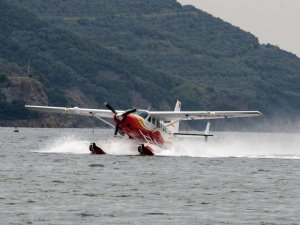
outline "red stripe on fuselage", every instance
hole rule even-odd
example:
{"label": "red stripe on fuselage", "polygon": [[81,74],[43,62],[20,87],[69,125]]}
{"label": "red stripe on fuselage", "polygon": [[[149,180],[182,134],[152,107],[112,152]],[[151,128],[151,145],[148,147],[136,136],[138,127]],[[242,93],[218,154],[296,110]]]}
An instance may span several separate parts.
{"label": "red stripe on fuselage", "polygon": [[[153,131],[149,130],[145,127],[145,123],[143,118],[137,115],[133,114],[129,114],[128,116],[119,123],[119,129],[125,133],[127,135],[133,138],[143,141],[146,141],[141,133],[141,132],[145,135],[149,135],[153,141],[155,141],[163,145],[164,141],[164,140],[162,136],[159,131]],[[118,120],[115,117],[114,119],[117,124]]]}

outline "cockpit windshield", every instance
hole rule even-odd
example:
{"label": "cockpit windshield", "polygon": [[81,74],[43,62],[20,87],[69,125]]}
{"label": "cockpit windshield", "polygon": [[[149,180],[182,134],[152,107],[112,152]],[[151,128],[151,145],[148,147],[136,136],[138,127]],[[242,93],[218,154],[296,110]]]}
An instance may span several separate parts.
{"label": "cockpit windshield", "polygon": [[147,118],[149,114],[145,111],[137,111],[133,113],[137,115],[138,115],[145,119]]}

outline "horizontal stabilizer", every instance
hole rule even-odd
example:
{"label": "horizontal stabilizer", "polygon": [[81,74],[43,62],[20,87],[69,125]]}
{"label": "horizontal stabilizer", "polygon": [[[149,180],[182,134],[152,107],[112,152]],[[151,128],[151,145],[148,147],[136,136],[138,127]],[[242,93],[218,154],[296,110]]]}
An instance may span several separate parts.
{"label": "horizontal stabilizer", "polygon": [[202,134],[188,133],[174,133],[175,136],[188,136],[186,137],[191,136],[198,136],[207,137],[211,137],[215,135],[209,134]]}

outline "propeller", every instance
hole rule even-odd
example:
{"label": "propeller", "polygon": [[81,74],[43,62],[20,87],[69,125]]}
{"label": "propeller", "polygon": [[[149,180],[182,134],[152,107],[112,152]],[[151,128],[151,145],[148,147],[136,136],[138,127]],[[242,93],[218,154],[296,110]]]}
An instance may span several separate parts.
{"label": "propeller", "polygon": [[119,123],[121,122],[118,122],[115,127],[115,130],[114,135],[118,135],[117,134],[119,130]]}
{"label": "propeller", "polygon": [[107,102],[106,103],[105,101],[104,106],[109,109],[116,115],[117,115],[117,113],[113,107]]}
{"label": "propeller", "polygon": [[136,108],[127,110],[123,113],[119,113],[119,115],[112,106],[107,102],[106,103],[105,101],[104,106],[113,112],[118,122],[117,123],[115,127],[115,130],[114,135],[118,135],[117,134],[119,131],[119,126],[121,121],[126,120],[126,117],[131,113],[133,113],[137,111],[137,109]]}

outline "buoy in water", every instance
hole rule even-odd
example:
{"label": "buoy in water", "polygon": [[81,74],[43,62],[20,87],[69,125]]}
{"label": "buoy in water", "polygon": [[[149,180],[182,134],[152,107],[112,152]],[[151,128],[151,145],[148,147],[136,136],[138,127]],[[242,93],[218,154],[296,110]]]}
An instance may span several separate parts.
{"label": "buoy in water", "polygon": [[19,132],[18,128],[17,127],[16,125],[13,132]]}

